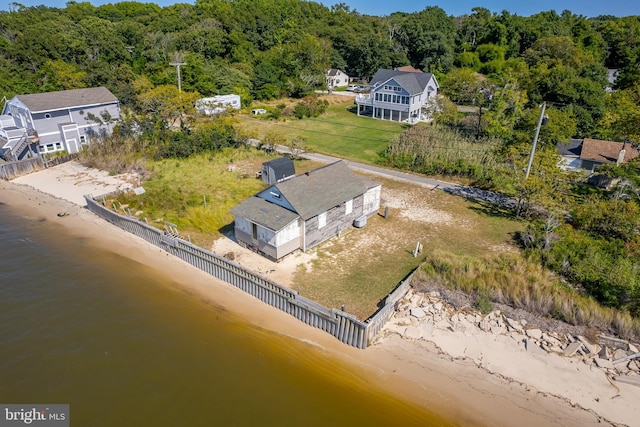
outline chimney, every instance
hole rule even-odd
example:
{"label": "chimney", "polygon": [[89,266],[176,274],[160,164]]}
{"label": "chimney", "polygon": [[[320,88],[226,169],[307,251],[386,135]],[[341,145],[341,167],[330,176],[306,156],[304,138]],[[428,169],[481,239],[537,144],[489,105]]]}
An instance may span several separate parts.
{"label": "chimney", "polygon": [[627,143],[623,143],[623,146],[618,155],[617,162],[616,160],[616,165],[618,165],[623,164],[626,152],[625,148],[626,144]]}

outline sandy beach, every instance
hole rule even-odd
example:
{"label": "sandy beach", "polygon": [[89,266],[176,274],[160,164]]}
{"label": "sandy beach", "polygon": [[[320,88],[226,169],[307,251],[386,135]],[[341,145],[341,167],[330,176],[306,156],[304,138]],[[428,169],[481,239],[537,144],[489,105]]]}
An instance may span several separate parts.
{"label": "sandy beach", "polygon": [[574,357],[528,352],[511,337],[479,331],[434,328],[432,333],[411,339],[403,331],[403,319],[393,319],[374,345],[363,351],[344,345],[331,336],[308,326],[187,264],[156,247],[102,220],[84,208],[83,194],[99,195],[122,188],[137,186],[136,178],[129,176],[109,176],[104,172],[88,169],[72,162],[18,178],[12,182],[0,181],[0,201],[23,216],[53,223],[63,232],[87,239],[97,247],[129,253],[136,261],[158,270],[200,298],[229,310],[258,326],[308,343],[331,358],[335,358],[361,372],[370,384],[441,414],[462,425],[511,426],[537,426],[640,425],[640,387],[622,383],[612,383],[603,370]]}

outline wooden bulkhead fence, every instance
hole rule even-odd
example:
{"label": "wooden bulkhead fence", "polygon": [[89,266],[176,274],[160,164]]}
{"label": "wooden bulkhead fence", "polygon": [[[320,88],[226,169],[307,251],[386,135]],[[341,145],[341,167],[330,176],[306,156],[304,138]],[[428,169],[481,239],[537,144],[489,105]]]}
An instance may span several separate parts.
{"label": "wooden bulkhead fence", "polygon": [[76,158],[77,154],[66,154],[68,155],[57,156],[49,159],[39,156],[22,160],[0,163],[0,179],[8,181],[30,173],[36,172],[59,164],[67,162]]}
{"label": "wooden bulkhead fence", "polygon": [[331,334],[342,342],[357,348],[364,349],[370,344],[392,314],[396,304],[408,291],[411,275],[385,298],[385,304],[377,313],[365,322],[358,320],[355,316],[337,309],[329,309],[300,295],[294,291],[278,284],[239,265],[178,237],[168,235],[134,217],[121,215],[104,206],[106,198],[115,193],[109,193],[95,199],[90,195],[85,195],[88,209],[97,215],[122,229],[138,236],[205,272],[238,288],[260,300],[287,313],[305,323]]}

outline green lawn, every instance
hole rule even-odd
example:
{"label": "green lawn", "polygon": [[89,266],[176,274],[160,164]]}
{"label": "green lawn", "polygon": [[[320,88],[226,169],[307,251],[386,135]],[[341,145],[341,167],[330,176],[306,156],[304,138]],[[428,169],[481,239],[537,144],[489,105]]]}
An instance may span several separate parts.
{"label": "green lawn", "polygon": [[284,121],[277,121],[246,116],[240,116],[241,123],[244,128],[255,133],[257,138],[261,139],[269,132],[276,132],[283,135],[289,140],[295,137],[305,137],[305,148],[309,151],[332,155],[351,160],[374,164],[380,160],[380,153],[384,151],[392,140],[399,135],[408,125],[395,122],[378,120],[364,117],[358,117],[355,112],[352,98],[334,95],[329,97],[331,104],[325,113],[321,117],[301,120],[291,119]]}

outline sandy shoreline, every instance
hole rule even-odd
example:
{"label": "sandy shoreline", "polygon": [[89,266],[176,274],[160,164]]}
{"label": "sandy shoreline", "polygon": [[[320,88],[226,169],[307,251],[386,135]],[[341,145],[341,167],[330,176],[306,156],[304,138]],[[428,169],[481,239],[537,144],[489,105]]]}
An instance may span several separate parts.
{"label": "sandy shoreline", "polygon": [[[442,414],[460,425],[525,426],[560,425],[564,426],[605,425],[638,425],[640,418],[640,387],[620,383],[618,397],[602,372],[563,357],[543,357],[516,350],[492,335],[467,337],[453,331],[448,335],[439,335],[430,341],[405,339],[394,333],[387,333],[374,345],[365,350],[358,350],[342,344],[334,338],[250,297],[232,286],[219,281],[148,243],[105,222],[84,208],[83,194],[101,194],[135,184],[130,177],[110,177],[106,173],[83,168],[75,163],[68,163],[16,179],[12,182],[0,181],[0,201],[25,217],[49,221],[63,228],[66,233],[88,239],[94,245],[103,249],[125,248],[138,249],[127,251],[134,260],[158,270],[201,298],[231,311],[260,327],[313,344],[332,358],[336,358],[365,372],[369,383],[383,388],[400,397]],[[485,361],[479,365],[474,358],[480,353]],[[59,218],[61,211],[68,215]],[[462,341],[465,352],[460,350]]]}

